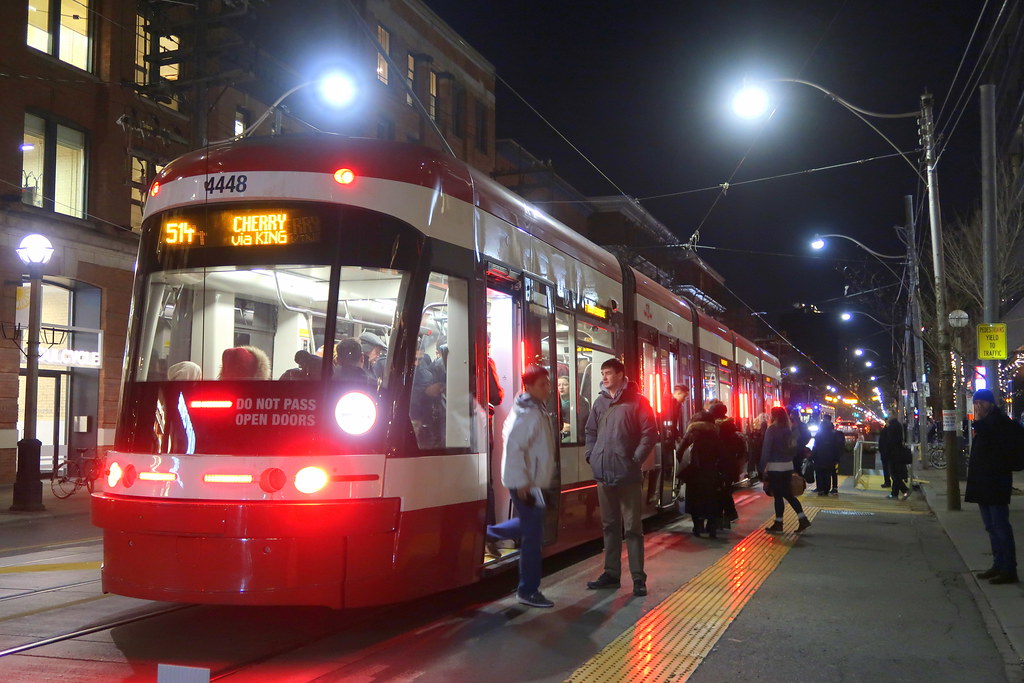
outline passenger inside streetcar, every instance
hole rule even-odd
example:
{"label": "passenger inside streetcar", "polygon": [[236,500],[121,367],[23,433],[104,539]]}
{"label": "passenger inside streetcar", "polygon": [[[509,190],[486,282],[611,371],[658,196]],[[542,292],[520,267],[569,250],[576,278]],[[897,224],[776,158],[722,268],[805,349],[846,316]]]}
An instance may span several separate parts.
{"label": "passenger inside streetcar", "polygon": [[181,361],[169,367],[167,375],[169,381],[197,381],[202,379],[202,368],[197,364],[190,361]]}
{"label": "passenger inside streetcar", "polygon": [[368,387],[376,382],[363,367],[364,355],[359,341],[348,336],[339,341],[336,347],[334,360],[336,368],[333,377],[336,380]]}
{"label": "passenger inside streetcar", "polygon": [[230,380],[242,380],[246,379],[265,380],[270,378],[270,362],[268,356],[259,348],[252,346],[239,346],[223,350],[222,363],[219,379]]}

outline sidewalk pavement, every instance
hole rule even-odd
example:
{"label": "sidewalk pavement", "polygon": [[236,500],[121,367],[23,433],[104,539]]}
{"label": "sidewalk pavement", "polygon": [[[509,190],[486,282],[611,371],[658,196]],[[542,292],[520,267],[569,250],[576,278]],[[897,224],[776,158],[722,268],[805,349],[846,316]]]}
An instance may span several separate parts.
{"label": "sidewalk pavement", "polygon": [[88,516],[90,511],[90,494],[86,488],[80,488],[70,497],[62,500],[53,495],[49,479],[42,479],[42,502],[46,510],[34,512],[15,512],[10,510],[13,500],[13,485],[0,485],[0,525],[25,523],[39,520],[80,515]]}
{"label": "sidewalk pavement", "polygon": [[[991,546],[976,504],[962,502],[966,481],[960,481],[961,511],[948,511],[947,470],[925,469],[914,471],[915,483],[919,484],[929,506],[967,566],[973,573],[990,569],[992,562]],[[975,593],[984,598],[1018,659],[1024,662],[1024,584],[991,585],[988,581],[975,578],[979,590]],[[1024,540],[1024,472],[1015,472],[1014,477],[1015,493],[1010,505],[1010,519],[1020,548]]]}

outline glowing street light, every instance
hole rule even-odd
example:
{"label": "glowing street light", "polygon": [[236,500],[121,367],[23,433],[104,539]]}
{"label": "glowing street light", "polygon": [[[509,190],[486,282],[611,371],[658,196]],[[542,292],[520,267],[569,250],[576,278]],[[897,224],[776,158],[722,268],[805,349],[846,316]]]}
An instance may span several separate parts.
{"label": "glowing street light", "polygon": [[906,255],[894,255],[882,254],[868,247],[861,242],[849,236],[841,234],[827,234],[825,235],[817,235],[810,243],[811,248],[815,250],[821,250],[826,246],[826,242],[824,238],[832,238],[832,237],[845,239],[855,244],[862,249],[878,259],[906,260]]}
{"label": "glowing street light", "polygon": [[862,356],[864,352],[864,350],[860,348],[856,348],[853,352],[855,356]]}
{"label": "glowing street light", "polygon": [[869,368],[873,367],[873,361],[869,360],[866,360],[864,364],[865,367]]}
{"label": "glowing street light", "polygon": [[732,104],[734,112],[742,118],[750,119],[759,118],[767,111],[770,101],[766,90],[756,86],[749,86],[742,89],[734,96]]}
{"label": "glowing street light", "polygon": [[[237,138],[245,138],[253,134],[268,117],[276,112],[286,98],[299,90],[312,86],[317,86],[321,97],[328,105],[338,108],[348,107],[355,100],[358,94],[358,90],[355,82],[351,76],[342,72],[332,72],[322,77],[301,83],[288,90],[275,100],[261,116]],[[279,127],[279,123],[274,126],[276,134]]]}

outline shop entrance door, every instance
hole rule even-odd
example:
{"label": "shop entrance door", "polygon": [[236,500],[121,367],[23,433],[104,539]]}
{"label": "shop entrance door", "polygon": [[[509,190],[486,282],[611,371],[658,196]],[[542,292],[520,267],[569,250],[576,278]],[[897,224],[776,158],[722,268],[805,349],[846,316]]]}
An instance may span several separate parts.
{"label": "shop entrance door", "polygon": [[[49,473],[68,457],[67,438],[68,433],[69,375],[65,372],[46,370],[40,370],[38,380],[37,423],[37,437],[41,442],[40,469],[41,473]],[[23,370],[19,380],[19,405],[22,411],[18,421],[18,439],[24,436],[24,414],[26,378]]]}

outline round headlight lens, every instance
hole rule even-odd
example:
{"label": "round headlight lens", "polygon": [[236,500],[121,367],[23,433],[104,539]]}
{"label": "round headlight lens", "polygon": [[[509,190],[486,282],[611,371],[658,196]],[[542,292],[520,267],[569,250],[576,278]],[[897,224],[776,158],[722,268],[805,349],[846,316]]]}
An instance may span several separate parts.
{"label": "round headlight lens", "polygon": [[335,418],[340,428],[349,434],[358,436],[367,433],[373,426],[377,417],[377,408],[372,398],[366,394],[359,392],[350,392],[340,398],[335,409]]}

